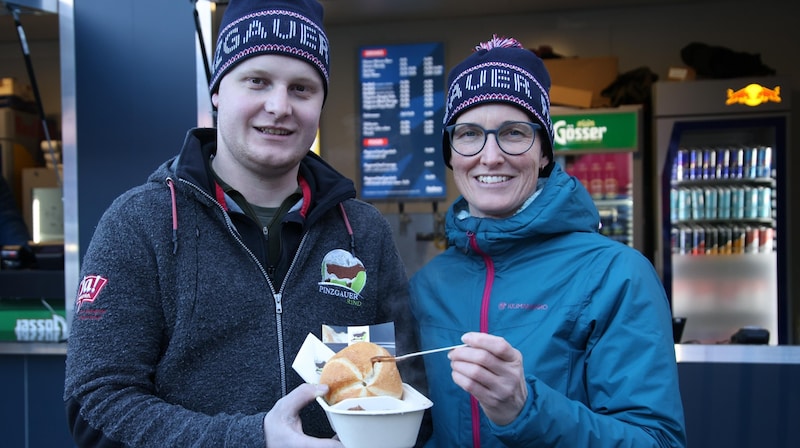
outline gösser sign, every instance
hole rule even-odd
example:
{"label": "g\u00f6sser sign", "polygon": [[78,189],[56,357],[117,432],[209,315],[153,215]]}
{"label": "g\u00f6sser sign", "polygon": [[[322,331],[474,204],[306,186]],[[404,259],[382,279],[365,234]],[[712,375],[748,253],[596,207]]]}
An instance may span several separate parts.
{"label": "g\u00f6sser sign", "polygon": [[637,151],[639,139],[639,129],[638,116],[635,111],[626,111],[624,112],[600,113],[593,113],[569,115],[552,115],[554,130],[554,148],[555,152],[570,150],[600,150]]}

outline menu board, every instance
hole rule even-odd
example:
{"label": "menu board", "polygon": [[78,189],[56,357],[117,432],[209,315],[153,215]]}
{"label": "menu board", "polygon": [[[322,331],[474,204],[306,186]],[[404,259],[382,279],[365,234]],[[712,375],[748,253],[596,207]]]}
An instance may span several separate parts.
{"label": "menu board", "polygon": [[442,43],[417,44],[361,47],[360,51],[361,121],[361,197],[368,200],[410,200],[443,199],[446,195],[445,167],[441,153],[444,106],[444,52]]}

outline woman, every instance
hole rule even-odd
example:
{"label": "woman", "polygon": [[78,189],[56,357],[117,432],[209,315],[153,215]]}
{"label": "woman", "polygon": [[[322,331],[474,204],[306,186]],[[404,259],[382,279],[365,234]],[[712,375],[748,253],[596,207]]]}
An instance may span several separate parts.
{"label": "woman", "polygon": [[650,262],[637,251],[598,234],[599,216],[587,190],[553,161],[551,120],[549,114],[549,76],[540,58],[513,39],[500,39],[494,36],[450,72],[443,149],[444,162],[451,167],[460,196],[447,212],[446,231],[449,247],[412,278],[412,309],[419,323],[422,349],[465,343],[445,356],[427,356],[426,363],[435,432],[428,446],[520,447],[524,446],[611,447],[685,446],[685,430],[671,330],[671,312],[661,283]]}

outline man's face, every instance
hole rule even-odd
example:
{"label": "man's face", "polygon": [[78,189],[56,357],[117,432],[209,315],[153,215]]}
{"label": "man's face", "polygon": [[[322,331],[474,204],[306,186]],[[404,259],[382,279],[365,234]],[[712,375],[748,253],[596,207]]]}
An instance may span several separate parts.
{"label": "man's face", "polygon": [[212,101],[218,111],[218,144],[215,168],[219,167],[225,174],[220,173],[226,179],[246,171],[253,175],[270,178],[296,174],[297,163],[306,155],[316,136],[324,98],[324,87],[322,77],[311,65],[296,58],[278,55],[262,55],[248,58],[236,66],[222,78],[218,92],[212,95]]}

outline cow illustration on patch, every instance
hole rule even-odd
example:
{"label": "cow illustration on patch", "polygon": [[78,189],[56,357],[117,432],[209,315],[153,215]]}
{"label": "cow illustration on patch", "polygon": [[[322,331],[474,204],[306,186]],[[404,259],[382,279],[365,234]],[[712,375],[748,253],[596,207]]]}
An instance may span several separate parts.
{"label": "cow illustration on patch", "polygon": [[356,293],[356,295],[360,293],[366,284],[367,278],[366,270],[362,262],[348,251],[340,249],[334,249],[324,256],[321,269],[322,280],[319,285],[336,285],[344,287]]}

